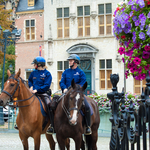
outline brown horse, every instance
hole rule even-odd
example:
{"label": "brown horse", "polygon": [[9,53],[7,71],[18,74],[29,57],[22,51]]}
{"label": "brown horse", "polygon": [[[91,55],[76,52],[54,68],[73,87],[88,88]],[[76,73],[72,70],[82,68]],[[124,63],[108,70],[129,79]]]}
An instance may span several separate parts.
{"label": "brown horse", "polygon": [[[42,115],[40,107],[40,103],[37,97],[33,94],[31,92],[25,83],[20,76],[21,70],[20,72],[20,68],[16,75],[11,75],[10,71],[8,69],[7,73],[9,78],[8,79],[5,83],[4,85],[4,89],[1,94],[0,97],[0,105],[5,107],[9,101],[10,102],[13,101],[13,98],[17,98],[18,100],[17,99],[19,110],[19,111],[16,122],[19,130],[19,135],[24,148],[24,150],[28,150],[28,138],[31,137],[34,139],[34,150],[39,150],[40,148],[40,142],[41,134],[45,134],[50,146],[51,150],[55,150],[55,142],[52,136],[53,135],[46,134],[46,129],[50,123],[49,121],[43,131],[42,128],[42,126],[45,120],[45,117]],[[68,150],[69,150],[70,145],[66,141],[66,146]]]}
{"label": "brown horse", "polygon": [[[75,144],[76,150],[80,150],[80,148],[83,150],[85,149],[84,143],[82,138],[82,134],[83,134],[85,129],[85,125],[83,124],[82,123],[84,119],[83,118],[80,112],[84,99],[84,90],[85,90],[87,86],[87,81],[82,87],[79,85],[75,84],[74,79],[73,79],[71,84],[71,88],[61,100],[58,105],[55,113],[54,120],[54,125],[56,133],[57,140],[60,148],[61,150],[65,150],[65,139],[70,138],[72,138],[75,142]],[[96,145],[98,137],[98,129],[100,122],[100,118],[98,106],[94,100],[86,96],[85,96],[88,102],[91,106],[93,110],[93,114],[91,117],[91,126],[92,134],[90,135],[85,135],[86,140],[86,144],[88,148],[88,150],[97,150],[97,146]]]}

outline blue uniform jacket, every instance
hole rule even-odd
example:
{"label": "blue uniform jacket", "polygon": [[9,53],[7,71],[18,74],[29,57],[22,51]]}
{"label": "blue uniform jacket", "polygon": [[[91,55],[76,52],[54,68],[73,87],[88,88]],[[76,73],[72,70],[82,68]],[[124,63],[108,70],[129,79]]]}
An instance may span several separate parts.
{"label": "blue uniform jacket", "polygon": [[52,81],[52,77],[50,72],[49,71],[45,69],[46,70],[36,70],[32,72],[31,73],[29,77],[28,82],[29,87],[33,86],[33,90],[34,90],[36,89],[38,93],[43,93],[47,91],[50,87]]}
{"label": "blue uniform jacket", "polygon": [[79,86],[83,86],[83,85],[86,81],[86,77],[84,72],[80,69],[77,67],[76,69],[72,69],[70,68],[65,70],[62,75],[61,79],[60,84],[61,89],[64,90],[64,89],[69,87],[71,84],[72,79],[74,78],[75,83],[81,85]]}

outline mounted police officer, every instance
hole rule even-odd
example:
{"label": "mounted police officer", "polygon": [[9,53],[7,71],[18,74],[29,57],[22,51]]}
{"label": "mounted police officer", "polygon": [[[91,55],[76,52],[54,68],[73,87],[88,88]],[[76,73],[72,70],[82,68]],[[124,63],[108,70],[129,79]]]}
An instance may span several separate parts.
{"label": "mounted police officer", "polygon": [[[48,116],[50,119],[51,124],[48,128],[46,133],[48,134],[52,134],[54,133],[53,122],[53,112],[51,111],[50,104],[50,97],[51,96],[47,95],[47,90],[48,92],[52,81],[52,77],[50,72],[47,69],[46,71],[45,64],[46,62],[44,58],[40,56],[39,56],[35,58],[31,64],[35,64],[34,65],[35,70],[32,72],[31,73],[28,80],[28,84],[31,92],[37,94],[37,95],[41,95],[42,98],[43,96],[47,107],[48,115]],[[16,125],[15,128],[16,130]]]}
{"label": "mounted police officer", "polygon": [[[71,54],[68,58],[67,60],[69,60],[69,64],[70,68],[65,70],[62,75],[60,83],[60,87],[61,87],[63,93],[66,93],[67,92],[69,87],[70,87],[72,79],[74,79],[75,83],[80,85],[82,87],[86,81],[86,77],[84,72],[80,69],[78,67],[78,63],[79,65],[80,58],[79,56],[75,54]],[[91,130],[90,126],[91,122],[91,113],[88,102],[87,102],[86,98],[84,98],[85,110],[85,115],[86,125],[86,129],[85,134],[87,135],[91,134]]]}

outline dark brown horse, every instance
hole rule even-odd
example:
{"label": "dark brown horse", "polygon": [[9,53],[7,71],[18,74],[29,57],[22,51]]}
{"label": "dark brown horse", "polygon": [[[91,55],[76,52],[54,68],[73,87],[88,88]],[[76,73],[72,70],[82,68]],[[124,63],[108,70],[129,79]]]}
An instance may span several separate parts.
{"label": "dark brown horse", "polygon": [[[73,79],[71,84],[71,88],[61,100],[58,105],[55,114],[54,119],[54,123],[56,134],[57,139],[59,146],[61,150],[65,150],[65,139],[70,138],[72,138],[75,142],[75,144],[76,150],[80,150],[80,148],[83,150],[85,149],[84,143],[82,138],[82,134],[83,134],[85,129],[85,125],[82,124],[83,120],[83,118],[80,112],[84,99],[84,90],[85,90],[87,86],[87,81],[82,87],[79,85],[75,84],[74,79]],[[98,137],[98,129],[100,122],[100,118],[98,106],[94,100],[86,96],[85,96],[88,102],[91,106],[93,110],[93,114],[91,117],[91,126],[92,134],[90,135],[86,135],[86,144],[88,148],[88,150],[97,150],[97,146],[96,145]]]}
{"label": "dark brown horse", "polygon": [[[23,145],[24,150],[28,150],[28,138],[31,137],[34,139],[34,150],[39,150],[40,148],[40,140],[41,134],[45,134],[50,146],[51,150],[55,150],[55,142],[52,136],[53,135],[46,134],[46,130],[50,122],[48,122],[44,130],[42,130],[42,126],[44,122],[45,118],[42,114],[41,111],[40,107],[40,103],[37,97],[33,94],[31,92],[24,82],[20,76],[21,70],[20,72],[20,68],[16,75],[11,75],[10,71],[8,69],[7,73],[9,78],[8,79],[5,83],[4,85],[4,89],[1,94],[0,97],[0,105],[5,107],[8,103],[9,102],[13,101],[14,98],[17,98],[18,105],[19,109],[19,111],[16,122],[19,130],[19,134],[21,141]],[[67,149],[69,150],[70,145],[66,141]]]}

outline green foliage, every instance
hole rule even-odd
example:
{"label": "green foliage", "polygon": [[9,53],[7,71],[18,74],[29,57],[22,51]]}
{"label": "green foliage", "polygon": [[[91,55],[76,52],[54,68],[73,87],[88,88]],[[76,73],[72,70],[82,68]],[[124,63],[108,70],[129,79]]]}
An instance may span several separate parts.
{"label": "green foliage", "polygon": [[[13,70],[11,72],[12,74],[15,73],[15,60],[13,57],[12,59],[6,58],[5,63],[4,79],[4,83],[8,78],[7,73],[7,71],[9,68],[10,63],[13,67]],[[15,46],[13,45],[11,45],[6,48],[6,53],[10,55],[14,55],[15,53]],[[3,70],[3,65],[1,65],[0,70],[0,86],[3,86],[1,84],[2,80]]]}
{"label": "green foliage", "polygon": [[[94,100],[97,104],[98,105],[100,114],[105,113],[111,113],[111,109],[112,103],[110,99],[108,99],[106,94],[100,94],[102,95],[95,94],[91,94],[93,95],[87,95]],[[124,102],[125,107],[128,111],[130,103],[131,99],[133,103],[135,109],[138,109],[140,101],[139,98],[140,100],[140,96],[135,94],[129,93],[131,92],[126,92],[124,97],[125,103]],[[122,104],[120,102],[120,107],[121,107]],[[121,109],[121,108],[118,109],[122,110]]]}

